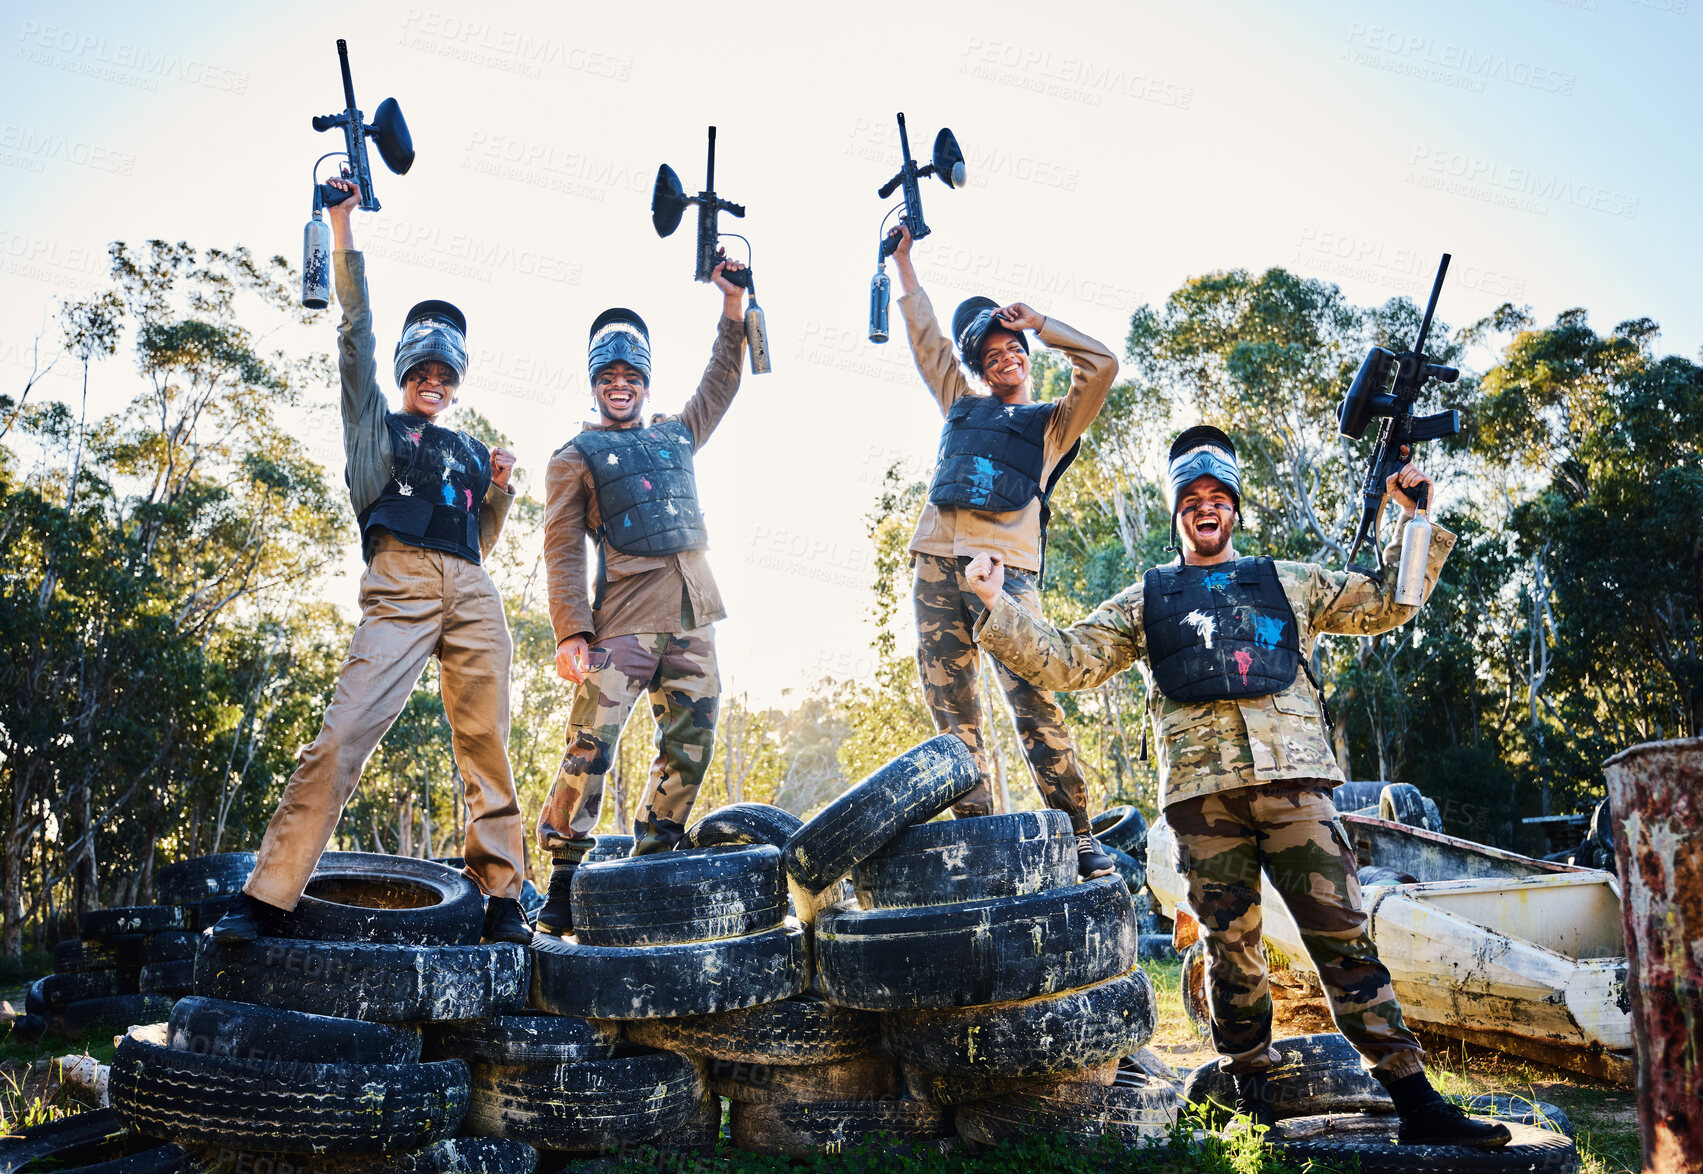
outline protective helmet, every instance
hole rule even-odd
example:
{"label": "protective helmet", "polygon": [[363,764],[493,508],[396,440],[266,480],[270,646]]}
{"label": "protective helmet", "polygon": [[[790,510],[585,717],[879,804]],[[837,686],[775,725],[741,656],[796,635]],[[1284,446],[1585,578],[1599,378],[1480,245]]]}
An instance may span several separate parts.
{"label": "protective helmet", "polygon": [[979,377],[982,373],[981,352],[989,333],[994,329],[1006,330],[1016,335],[1025,353],[1029,354],[1030,346],[1025,333],[1008,326],[993,315],[1000,307],[998,303],[985,296],[975,296],[960,303],[953,315],[953,335],[962,362],[971,372]]}
{"label": "protective helmet", "polygon": [[418,303],[408,311],[395,352],[395,376],[397,384],[401,386],[408,371],[423,362],[440,361],[451,367],[460,381],[465,378],[468,362],[465,315],[448,301],[428,300]]}
{"label": "protective helmet", "polygon": [[617,362],[624,362],[638,370],[648,387],[651,376],[651,366],[648,330],[643,320],[631,310],[617,307],[606,310],[596,318],[591,326],[588,355],[588,375],[593,384],[601,371]]}
{"label": "protective helmet", "polygon": [[1201,476],[1210,476],[1222,483],[1229,492],[1238,512],[1240,508],[1240,481],[1239,464],[1233,443],[1223,431],[1210,425],[1199,425],[1185,430],[1176,438],[1169,452],[1168,477],[1173,514],[1178,500],[1184,488]]}

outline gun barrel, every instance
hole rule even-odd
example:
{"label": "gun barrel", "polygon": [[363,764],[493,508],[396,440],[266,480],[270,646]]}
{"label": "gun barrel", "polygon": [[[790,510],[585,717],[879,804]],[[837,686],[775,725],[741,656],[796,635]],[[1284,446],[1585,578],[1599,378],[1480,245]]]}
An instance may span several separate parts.
{"label": "gun barrel", "polygon": [[1414,349],[1416,355],[1423,354],[1435,310],[1451,258],[1451,254],[1443,253],[1419,333]]}
{"label": "gun barrel", "polygon": [[901,144],[903,168],[910,168],[912,161],[911,153],[908,145],[908,138],[904,113],[898,112],[897,119]]}
{"label": "gun barrel", "polygon": [[353,91],[352,78],[346,40],[339,38],[336,43],[340,62],[341,74],[345,96],[346,108],[352,112],[356,107],[356,102]]}
{"label": "gun barrel", "polygon": [[715,152],[716,127],[712,125],[708,129],[708,152],[705,193],[713,194],[714,190]]}

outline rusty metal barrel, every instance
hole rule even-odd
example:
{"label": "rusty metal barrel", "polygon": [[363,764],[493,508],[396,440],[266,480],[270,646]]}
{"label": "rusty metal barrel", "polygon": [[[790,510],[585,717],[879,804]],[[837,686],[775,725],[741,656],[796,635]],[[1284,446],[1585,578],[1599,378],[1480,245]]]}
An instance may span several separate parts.
{"label": "rusty metal barrel", "polygon": [[1631,1001],[1638,1084],[1638,1112],[1645,1174],[1703,1174],[1703,953],[1696,944],[1703,941],[1703,737],[1642,744],[1616,755],[1605,764],[1610,804],[1614,815],[1616,859],[1623,889],[1623,916],[1629,968],[1627,988]]}

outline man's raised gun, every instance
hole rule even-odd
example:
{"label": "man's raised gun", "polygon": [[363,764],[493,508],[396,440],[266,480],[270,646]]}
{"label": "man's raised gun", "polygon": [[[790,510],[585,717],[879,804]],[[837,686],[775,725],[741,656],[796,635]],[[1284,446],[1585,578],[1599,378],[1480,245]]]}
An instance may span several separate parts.
{"label": "man's raised gun", "polygon": [[[920,240],[932,231],[924,220],[918,179],[933,174],[950,188],[961,187],[965,181],[964,157],[952,132],[944,127],[937,134],[930,163],[919,166],[911,156],[904,113],[897,114],[902,158],[901,170],[878,189],[878,197],[884,200],[899,186],[903,189],[903,211],[900,218],[914,240]],[[890,281],[885,271],[885,258],[893,253],[899,238],[886,236],[884,231],[878,245],[878,269],[871,281],[869,333],[870,342],[883,343],[888,339]]]}

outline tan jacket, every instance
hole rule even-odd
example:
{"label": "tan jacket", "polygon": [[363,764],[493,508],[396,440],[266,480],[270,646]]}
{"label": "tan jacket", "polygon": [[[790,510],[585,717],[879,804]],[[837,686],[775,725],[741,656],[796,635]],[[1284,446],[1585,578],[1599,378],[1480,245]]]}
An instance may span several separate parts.
{"label": "tan jacket", "polygon": [[[1181,800],[1275,780],[1314,779],[1343,782],[1322,722],[1319,698],[1303,671],[1281,692],[1257,697],[1201,703],[1177,703],[1165,698],[1153,684],[1145,643],[1143,583],[1137,581],[1071,628],[1061,630],[1003,595],[978,622],[973,633],[979,645],[1021,677],[1042,688],[1065,691],[1091,689],[1133,665],[1142,669],[1152,707],[1162,808]],[[1302,658],[1309,658],[1319,634],[1371,635],[1391,630],[1409,621],[1419,608],[1395,604],[1393,596],[1401,544],[1400,531],[1385,552],[1389,571],[1381,588],[1364,575],[1330,571],[1316,564],[1277,561],[1277,576],[1296,618]],[[1428,598],[1457,536],[1435,525],[1426,570],[1425,594]]]}
{"label": "tan jacket", "polygon": [[[1036,499],[1020,510],[1005,514],[925,504],[909,550],[946,557],[972,557],[983,552],[999,555],[1009,567],[1036,573],[1040,569],[1040,502]],[[1102,344],[1049,317],[1038,333],[1041,343],[1065,352],[1074,367],[1071,388],[1050,416],[1046,438],[1042,482],[1098,415],[1116,375],[1118,364],[1111,352]],[[960,366],[954,346],[941,330],[926,292],[920,289],[899,299],[916,365],[944,415],[959,397],[976,393]]]}
{"label": "tan jacket", "polygon": [[[338,352],[341,387],[341,406],[346,457],[345,479],[357,518],[380,497],[392,478],[391,447],[387,418],[391,409],[376,380],[376,350],[362,253],[355,250],[335,250],[332,257],[337,301],[344,311],[338,330]],[[487,558],[499,538],[514,493],[491,483],[482,502],[479,517],[481,554]]]}
{"label": "tan jacket", "polygon": [[[544,559],[547,571],[550,615],[557,643],[579,634],[590,639],[642,633],[682,633],[725,618],[725,610],[703,549],[663,556],[634,556],[605,548],[607,588],[601,609],[593,612],[587,578],[589,542],[602,521],[591,474],[578,450],[569,442],[555,452],[547,467]],[[731,404],[739,388],[744,341],[744,322],[720,316],[710,359],[696,391],[678,416],[694,436],[694,452],[702,448]],[[582,430],[603,430],[601,421],[582,424]]]}

